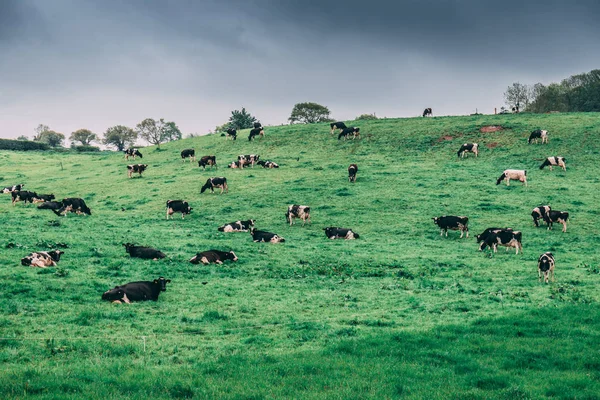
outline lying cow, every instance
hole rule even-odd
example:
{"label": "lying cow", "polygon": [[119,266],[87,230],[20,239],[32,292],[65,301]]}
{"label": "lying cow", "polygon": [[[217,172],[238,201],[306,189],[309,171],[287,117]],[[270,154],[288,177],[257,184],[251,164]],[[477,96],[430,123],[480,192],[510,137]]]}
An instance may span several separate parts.
{"label": "lying cow", "polygon": [[466,231],[466,238],[470,237],[469,236],[468,223],[468,217],[462,216],[443,216],[432,218],[434,223],[440,227],[440,237],[445,233],[446,238],[448,235],[448,230],[457,230],[461,231],[460,239]]}
{"label": "lying cow", "polygon": [[57,210],[61,208],[63,204],[62,203],[62,202],[51,201],[47,201],[37,206],[39,207],[36,208],[40,209]]}
{"label": "lying cow", "polygon": [[549,157],[539,166],[540,170],[544,168],[545,166],[549,166],[549,169],[552,171],[553,166],[557,166],[561,167],[565,172],[566,170],[566,163],[565,165],[566,160],[564,157],[556,156],[552,156],[554,157]]}
{"label": "lying cow", "polygon": [[55,214],[61,216],[65,216],[67,212],[72,212],[78,214],[83,214],[92,215],[91,210],[87,206],[84,200],[80,198],[66,198],[62,200],[62,206],[57,210],[52,210]]}
{"label": "lying cow", "polygon": [[211,170],[213,166],[217,167],[216,160],[216,156],[212,155],[213,156],[203,156],[198,162],[199,167],[202,167],[204,171],[206,167],[206,166],[210,166]]}
{"label": "lying cow", "polygon": [[524,184],[524,186],[527,186],[527,170],[520,170],[506,169],[502,174],[497,180],[497,185],[499,185],[503,179],[505,181],[507,186],[509,186],[509,180],[518,180]]}
{"label": "lying cow", "polygon": [[227,132],[226,140],[229,138],[233,139],[231,140],[236,140],[237,138],[237,130],[233,128],[228,128],[226,132]]}
{"label": "lying cow", "polygon": [[217,250],[211,250],[198,253],[188,261],[193,264],[197,264],[202,263],[206,265],[210,263],[223,264],[225,260],[237,261],[238,259],[233,251],[226,252]]}
{"label": "lying cow", "polygon": [[353,183],[356,181],[356,177],[358,170],[357,164],[350,164],[350,167],[349,165],[348,170],[349,182]]}
{"label": "lying cow", "polygon": [[331,134],[334,134],[335,131],[338,130],[342,131],[343,130],[347,128],[347,127],[344,122],[334,122],[330,124],[331,130]]}
{"label": "lying cow", "polygon": [[331,239],[338,239],[342,238],[348,240],[357,239],[361,236],[357,233],[356,233],[351,229],[342,228],[338,227],[327,227],[323,228],[327,237]]}
{"label": "lying cow", "polygon": [[255,224],[255,220],[250,219],[245,221],[237,221],[226,224],[218,228],[218,231],[225,232],[246,232],[250,230]]}
{"label": "lying cow", "polygon": [[546,130],[539,130],[539,129],[531,132],[531,133],[528,140],[528,144],[531,144],[533,140],[537,145],[538,139],[541,139],[542,143],[548,143],[548,131]]}
{"label": "lying cow", "polygon": [[248,155],[239,155],[238,157],[238,161],[240,161],[240,168],[244,169],[243,168],[244,166],[249,164],[253,167],[255,163],[259,162],[260,156],[261,155],[257,155],[252,154]]}
{"label": "lying cow", "polygon": [[142,173],[145,171],[148,166],[149,165],[141,164],[134,164],[132,165],[127,165],[128,175],[129,178],[132,178],[132,174],[134,173],[138,173],[140,178],[142,177]]}
{"label": "lying cow", "polygon": [[555,258],[551,252],[546,252],[539,257],[538,262],[538,269],[539,281],[541,282],[543,276],[545,283],[549,283],[549,275],[551,275],[552,281],[556,280],[554,278]]}
{"label": "lying cow", "polygon": [[252,236],[254,242],[264,242],[277,243],[281,243],[286,242],[284,238],[276,234],[270,232],[258,230],[254,229],[256,228],[251,228],[250,233]]}
{"label": "lying cow", "polygon": [[208,189],[210,189],[214,194],[214,188],[220,188],[221,190],[220,194],[224,194],[223,193],[224,190],[227,194],[228,192],[228,188],[227,181],[225,177],[215,177],[207,179],[207,180],[205,184],[201,189],[201,193],[203,193]]}
{"label": "lying cow", "polygon": [[279,165],[276,163],[269,160],[264,161],[262,160],[261,160],[256,163],[264,168],[268,168],[270,169],[275,168],[279,168]]}
{"label": "lying cow", "polygon": [[534,225],[539,228],[539,220],[541,219],[547,223],[549,224],[548,216],[552,208],[548,205],[543,205],[541,206],[535,207],[532,211],[531,215],[533,219]]}
{"label": "lying cow", "polygon": [[522,242],[522,233],[519,231],[514,231],[511,229],[493,229],[486,235],[484,234],[476,236],[479,243],[480,241],[479,251],[483,251],[488,245],[496,254],[498,245],[508,247],[515,247],[517,255],[520,249],[523,253]]}
{"label": "lying cow", "polygon": [[349,127],[351,128],[346,128],[342,130],[340,134],[338,136],[338,140],[340,140],[343,136],[346,141],[351,135],[353,140],[360,137],[360,128],[358,127]]}
{"label": "lying cow", "polygon": [[264,137],[264,130],[262,127],[258,127],[251,130],[250,131],[248,139],[250,141],[255,137],[257,136]]}
{"label": "lying cow", "polygon": [[35,198],[33,199],[33,203],[37,203],[50,202],[54,200],[55,198],[56,197],[52,194],[41,194],[43,195],[36,194]]}
{"label": "lying cow", "polygon": [[429,116],[433,116],[432,113],[432,108],[425,108],[422,115],[424,117]]}
{"label": "lying cow", "polygon": [[37,194],[34,192],[19,190],[20,191],[15,191],[11,192],[12,202],[13,207],[17,202],[22,201],[23,201],[24,205],[27,205],[27,203],[33,203],[35,198],[37,198]]}
{"label": "lying cow", "polygon": [[126,285],[117,286],[113,289],[107,291],[102,295],[102,299],[116,303],[130,303],[133,301],[144,301],[148,300],[157,301],[160,293],[166,291],[166,284],[172,281],[163,277],[159,277],[153,281],[143,281],[127,283]]}
{"label": "lying cow", "polygon": [[290,226],[292,225],[295,218],[300,218],[303,222],[302,226],[304,226],[307,221],[310,223],[310,207],[301,205],[289,205],[286,215],[286,221],[289,222]]}
{"label": "lying cow", "polygon": [[123,157],[127,160],[129,160],[129,157],[133,157],[134,161],[136,157],[144,158],[143,157],[143,155],[138,151],[140,150],[133,148],[129,148],[131,149],[124,150],[125,157]]}
{"label": "lying cow", "polygon": [[189,205],[187,201],[179,200],[167,200],[166,205],[166,219],[168,220],[170,216],[177,212],[181,213],[183,220],[185,215],[189,215],[193,209]]}
{"label": "lying cow", "polygon": [[547,221],[548,225],[548,229],[551,230],[554,222],[559,223],[563,225],[562,233],[566,233],[567,229],[567,224],[569,216],[569,212],[564,212],[553,210],[552,210],[548,213],[548,217]]}
{"label": "lying cow", "polygon": [[185,162],[186,158],[189,158],[191,162],[196,160],[195,155],[195,150],[193,149],[185,149],[181,151],[181,157],[183,162]]}
{"label": "lying cow", "polygon": [[2,189],[2,193],[5,194],[10,193],[14,191],[21,191],[22,189],[25,185],[23,184],[17,184],[19,185],[8,186],[10,187],[5,187]]}
{"label": "lying cow", "polygon": [[149,247],[139,246],[135,245],[131,243],[122,244],[124,245],[126,251],[132,258],[151,259],[156,260],[161,259],[166,257],[166,255],[160,251]]}
{"label": "lying cow", "polygon": [[[237,169],[238,168],[243,168],[243,167],[246,162],[244,161],[238,160],[240,161],[234,161],[227,165],[227,168]],[[249,163],[246,165],[250,165]]]}
{"label": "lying cow", "polygon": [[478,154],[478,144],[476,143],[464,143],[460,148],[456,155],[459,157],[464,158],[466,152],[467,153],[474,153],[477,158]]}
{"label": "lying cow", "polygon": [[57,266],[57,264],[60,260],[60,256],[65,253],[59,250],[52,250],[54,251],[45,252],[43,251],[30,253],[28,256],[21,259],[21,264],[25,266],[37,267],[41,268],[52,267]]}

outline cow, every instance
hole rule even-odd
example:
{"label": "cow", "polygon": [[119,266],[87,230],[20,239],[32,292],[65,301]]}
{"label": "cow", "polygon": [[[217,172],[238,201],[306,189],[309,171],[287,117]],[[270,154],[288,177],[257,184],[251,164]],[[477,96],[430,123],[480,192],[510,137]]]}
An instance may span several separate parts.
{"label": "cow", "polygon": [[269,232],[260,230],[256,230],[253,226],[250,231],[250,233],[254,242],[264,242],[277,243],[281,243],[286,242],[284,238],[274,233]]}
{"label": "cow", "polygon": [[508,169],[503,171],[502,175],[497,179],[496,185],[499,185],[503,179],[505,181],[507,186],[509,186],[509,180],[518,180],[523,182],[524,186],[527,186],[527,170],[518,170]]}
{"label": "cow", "polygon": [[23,201],[25,206],[28,203],[33,203],[35,199],[36,199],[38,195],[34,192],[33,192],[21,190],[19,191],[15,191],[11,192],[12,202],[13,207],[17,203],[15,202]]}
{"label": "cow", "polygon": [[57,266],[57,264],[60,260],[60,256],[65,253],[59,250],[54,250],[47,252],[43,251],[30,253],[29,255],[21,259],[21,264],[25,266],[37,267],[42,268]]}
{"label": "cow", "polygon": [[339,129],[341,131],[347,128],[347,127],[344,122],[335,122],[330,124],[331,130],[331,134],[334,134],[335,131]]}
{"label": "cow", "polygon": [[126,251],[132,258],[151,259],[155,260],[164,258],[167,256],[160,251],[149,247],[140,246],[130,243],[123,244]]}
{"label": "cow", "polygon": [[260,122],[254,122],[253,124],[253,128],[262,128],[262,126]]}
{"label": "cow", "polygon": [[239,155],[238,157],[238,161],[242,161],[239,165],[243,170],[243,166],[249,164],[253,167],[255,163],[259,162],[260,156],[261,155],[257,155],[251,154],[249,155]]}
{"label": "cow", "polygon": [[548,205],[540,205],[542,206],[535,207],[532,211],[531,215],[533,219],[534,225],[539,228],[539,219],[541,219],[547,223],[549,226],[549,223],[548,216],[552,208]]}
{"label": "cow", "polygon": [[55,199],[55,196],[53,194],[49,194],[43,195],[36,194],[35,198],[33,199],[33,203],[37,203],[50,202]]}
{"label": "cow", "polygon": [[5,187],[2,189],[2,193],[5,194],[10,193],[14,191],[21,191],[22,189],[25,185],[23,184],[17,184],[19,185],[8,186],[10,187]]}
{"label": "cow", "polygon": [[464,216],[443,216],[432,218],[435,224],[440,227],[440,237],[445,233],[446,238],[448,235],[448,230],[460,230],[461,234],[460,237],[461,239],[466,231],[466,238],[470,237],[469,236],[468,223],[468,217]]}
{"label": "cow", "polygon": [[189,158],[191,163],[193,160],[194,162],[196,161],[195,154],[195,150],[193,149],[185,149],[181,151],[181,157],[183,162],[185,162],[186,158]]}
{"label": "cow", "polygon": [[566,163],[565,165],[566,159],[563,157],[557,156],[547,157],[546,160],[539,166],[540,170],[542,170],[545,166],[549,166],[549,169],[552,171],[553,166],[557,166],[561,167],[565,172],[566,170]]}
{"label": "cow", "polygon": [[239,168],[243,168],[244,162],[240,160],[241,161],[236,161],[232,162],[226,166],[228,167],[226,168],[230,168],[234,169]]}
{"label": "cow", "polygon": [[116,303],[130,303],[133,301],[144,301],[148,300],[157,301],[160,293],[166,291],[166,284],[172,281],[163,277],[159,277],[153,281],[143,281],[127,283],[126,285],[117,286],[113,289],[107,291],[102,295],[102,299]]}
{"label": "cow", "polygon": [[513,230],[510,228],[488,228],[481,233],[482,234],[476,235],[476,239],[477,243],[479,243],[483,241],[486,237],[492,233],[494,233],[500,231],[508,231],[512,232]]}
{"label": "cow", "polygon": [[228,188],[227,181],[225,177],[215,177],[207,179],[207,180],[205,184],[201,189],[201,193],[203,193],[208,189],[210,189],[214,194],[214,188],[220,188],[221,190],[220,194],[224,194],[223,193],[224,190],[227,194],[228,192]]}
{"label": "cow", "polygon": [[542,275],[545,283],[549,283],[549,277],[551,274],[552,281],[556,280],[554,278],[555,258],[551,252],[546,252],[541,255],[538,260],[538,271],[539,281],[542,282]]}
{"label": "cow", "polygon": [[166,219],[168,220],[170,215],[171,217],[175,212],[180,212],[182,216],[182,219],[184,219],[184,215],[189,215],[193,209],[193,208],[189,206],[188,202],[183,200],[167,200],[166,205]]}
{"label": "cow", "polygon": [[457,151],[457,156],[463,158],[465,157],[465,153],[474,153],[477,158],[478,154],[478,144],[476,143],[464,143],[460,148],[458,152]]}
{"label": "cow", "polygon": [[569,216],[569,212],[563,212],[555,210],[551,210],[548,214],[548,218],[546,222],[548,223],[548,229],[551,230],[554,222],[556,222],[562,224],[563,226],[562,232],[566,234],[567,228],[567,224]]}
{"label": "cow", "polygon": [[531,133],[528,140],[528,144],[531,144],[533,140],[537,145],[538,139],[541,139],[542,143],[548,143],[548,131],[546,130],[542,130],[538,129],[531,132]]}
{"label": "cow", "polygon": [[342,238],[348,240],[356,239],[360,238],[360,235],[351,229],[342,228],[338,227],[327,227],[323,228],[327,237],[332,240]]}
{"label": "cow", "polygon": [[136,157],[136,156],[142,158],[143,158],[143,155],[138,151],[140,150],[133,148],[129,148],[131,149],[124,150],[125,157],[123,157],[127,160],[129,160],[129,157],[133,157],[134,161]]}
{"label": "cow", "polygon": [[351,128],[346,128],[342,130],[338,136],[338,140],[340,140],[343,136],[346,141],[351,135],[353,139],[360,138],[360,128],[358,127],[349,127]]}
{"label": "cow", "polygon": [[488,245],[496,254],[498,245],[509,247],[515,247],[517,255],[520,249],[523,254],[522,241],[522,233],[519,231],[514,231],[511,229],[496,229],[491,231],[486,235],[482,234],[477,236],[477,240],[481,242],[479,247],[479,251],[483,251]]}
{"label": "cow", "polygon": [[66,198],[62,200],[62,206],[57,210],[52,210],[55,214],[61,216],[65,216],[67,212],[71,212],[79,214],[83,214],[92,215],[91,210],[87,206],[84,200],[80,198]]}
{"label": "cow", "polygon": [[237,221],[226,224],[218,228],[218,231],[223,232],[246,232],[250,230],[255,224],[255,220],[250,219],[245,221]]}
{"label": "cow", "polygon": [[248,138],[249,142],[250,141],[256,136],[264,137],[264,129],[261,127],[251,129]]}
{"label": "cow", "polygon": [[226,132],[227,132],[226,140],[231,137],[232,140],[236,140],[237,138],[237,130],[233,128],[228,128]]}
{"label": "cow", "polygon": [[272,169],[273,168],[279,168],[279,165],[276,163],[269,160],[264,160],[266,161],[261,160],[256,163],[264,168],[268,168]]}
{"label": "cow", "polygon": [[354,183],[356,180],[356,175],[358,171],[358,169],[357,164],[350,164],[350,167],[349,165],[348,170],[349,182]]}
{"label": "cow", "polygon": [[286,215],[286,221],[292,226],[294,218],[300,218],[303,222],[302,226],[304,226],[307,221],[310,223],[310,207],[302,205],[289,205]]}
{"label": "cow", "polygon": [[213,156],[208,155],[210,156],[203,156],[198,162],[198,166],[203,168],[204,171],[206,167],[208,165],[212,169],[213,166],[217,167],[216,160],[216,156],[212,155]]}
{"label": "cow", "polygon": [[223,264],[225,260],[237,261],[238,259],[233,251],[226,252],[217,250],[210,250],[198,253],[188,261],[193,264],[197,264],[201,263],[206,265],[210,263]]}
{"label": "cow", "polygon": [[138,173],[140,178],[142,177],[142,173],[145,171],[148,166],[149,165],[143,164],[133,164],[131,165],[127,165],[128,175],[129,178],[132,178],[132,174],[134,173]]}
{"label": "cow", "polygon": [[433,116],[432,112],[432,108],[425,108],[422,115],[424,117],[429,116]]}
{"label": "cow", "polygon": [[63,202],[50,201],[48,201],[41,204],[36,208],[41,209],[57,210],[61,208],[63,204],[61,203]]}

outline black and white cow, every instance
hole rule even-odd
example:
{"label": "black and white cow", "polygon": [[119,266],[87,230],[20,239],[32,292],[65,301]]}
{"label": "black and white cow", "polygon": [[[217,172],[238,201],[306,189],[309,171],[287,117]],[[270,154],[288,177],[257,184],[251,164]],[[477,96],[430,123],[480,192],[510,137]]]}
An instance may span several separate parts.
{"label": "black and white cow", "polygon": [[360,238],[360,235],[351,229],[342,228],[338,227],[327,227],[323,228],[327,237],[330,239],[340,239],[340,238],[348,240],[356,239]]}
{"label": "black and white cow", "polygon": [[262,126],[260,122],[254,122],[253,124],[253,128],[262,128]]}
{"label": "black and white cow", "polygon": [[532,211],[531,215],[533,219],[534,225],[539,228],[539,220],[541,219],[547,223],[549,226],[549,221],[548,216],[552,208],[548,205],[540,205],[542,206],[535,207]]}
{"label": "black and white cow", "polygon": [[250,141],[255,137],[257,136],[264,137],[264,130],[262,127],[258,127],[251,130],[250,131],[248,139]]}
{"label": "black and white cow", "polygon": [[50,202],[55,199],[55,196],[52,194],[45,194],[39,195],[41,194],[36,194],[35,198],[33,199],[33,203],[37,203]]}
{"label": "black and white cow", "polygon": [[531,133],[528,140],[528,144],[531,144],[534,140],[536,144],[540,138],[543,145],[543,143],[548,143],[548,131],[546,130],[542,130],[538,129],[531,132]]}
{"label": "black and white cow", "polygon": [[17,202],[22,201],[23,201],[24,205],[27,205],[27,203],[34,203],[34,202],[38,197],[38,195],[34,192],[19,190],[20,191],[15,191],[11,192],[12,202],[13,207]]}
{"label": "black and white cow", "polygon": [[497,179],[497,186],[504,180],[509,187],[510,180],[518,180],[524,184],[524,186],[527,186],[527,170],[520,170],[508,169],[503,171],[502,175]]}
{"label": "black and white cow", "polygon": [[41,209],[57,210],[61,208],[63,204],[61,203],[63,202],[50,201],[48,201],[41,204],[36,208]]}
{"label": "black and white cow", "polygon": [[238,157],[238,161],[242,161],[239,164],[241,169],[243,169],[243,166],[249,164],[253,167],[255,163],[259,162],[260,156],[261,155],[257,155],[252,154],[248,155],[239,155]]}
{"label": "black and white cow", "polygon": [[335,131],[339,129],[341,131],[347,128],[347,127],[344,122],[334,122],[330,124],[331,130],[331,134],[334,134]]}
{"label": "black and white cow", "polygon": [[231,137],[232,140],[236,140],[237,138],[237,130],[233,128],[228,128],[226,132],[227,132],[226,140]]}
{"label": "black and white cow", "polygon": [[[237,169],[238,168],[243,168],[243,165],[247,162],[239,160],[238,161],[234,161],[227,165],[227,168]],[[246,165],[250,165],[249,163]]]}
{"label": "black and white cow", "polygon": [[269,232],[260,230],[256,230],[255,228],[251,228],[250,233],[252,236],[254,242],[264,242],[277,243],[281,243],[286,242],[284,238],[274,233]]}
{"label": "black and white cow", "polygon": [[303,222],[302,226],[304,226],[307,221],[310,223],[310,207],[302,205],[289,205],[287,210],[286,217],[286,221],[292,226],[294,218],[300,218]]}
{"label": "black and white cow", "polygon": [[216,159],[216,155],[210,155],[208,156],[203,156],[198,162],[199,167],[202,167],[205,171],[206,166],[210,166],[211,170],[213,166],[217,167]]}
{"label": "black and white cow", "polygon": [[435,224],[439,226],[440,230],[440,237],[445,233],[446,237],[448,236],[448,230],[458,230],[461,232],[460,239],[466,231],[466,237],[469,238],[468,221],[468,217],[464,216],[443,216],[439,217],[432,218]]}
{"label": "black and white cow", "polygon": [[123,157],[127,160],[130,158],[128,157],[133,157],[134,161],[136,157],[144,158],[143,157],[143,155],[138,151],[140,150],[133,148],[129,148],[131,149],[124,150],[125,157]]}
{"label": "black and white cow", "polygon": [[5,187],[2,189],[2,193],[5,194],[10,193],[14,191],[21,191],[22,189],[25,185],[23,184],[17,184],[19,185],[8,186],[10,187]]}
{"label": "black and white cow", "polygon": [[181,157],[183,162],[185,162],[186,158],[189,158],[190,162],[194,161],[196,160],[195,155],[195,150],[193,149],[185,149],[181,151]]}
{"label": "black and white cow", "polygon": [[519,231],[515,231],[511,229],[492,229],[487,235],[483,234],[477,236],[477,241],[480,242],[479,251],[483,251],[488,245],[496,254],[498,245],[507,247],[515,247],[517,255],[520,249],[523,253],[522,242],[522,233]]}
{"label": "black and white cow", "polygon": [[116,303],[130,303],[134,301],[144,301],[148,300],[157,301],[161,292],[166,291],[166,284],[172,281],[163,277],[159,277],[153,281],[143,281],[127,283],[127,284],[116,287],[103,293],[102,299]]}
{"label": "black and white cow", "polygon": [[53,266],[57,266],[57,264],[60,260],[60,256],[65,252],[58,250],[54,250],[47,252],[43,251],[30,253],[29,255],[21,259],[21,264],[25,266],[44,268]]}
{"label": "black and white cow", "polygon": [[250,219],[245,221],[237,221],[226,224],[218,228],[218,231],[225,232],[246,232],[253,228],[255,224],[255,220]]}
{"label": "black and white cow", "polygon": [[92,215],[91,210],[87,206],[84,200],[80,198],[66,198],[62,200],[62,206],[57,210],[52,210],[56,215],[63,216],[68,212],[72,212],[78,214],[83,214]]}
{"label": "black and white cow", "polygon": [[425,108],[422,115],[424,117],[429,116],[433,116],[432,112],[432,108]]}
{"label": "black and white cow", "polygon": [[349,182],[353,183],[356,181],[356,177],[358,170],[357,164],[350,164],[350,167],[349,165],[348,170]]}
{"label": "black and white cow", "polygon": [[358,127],[350,127],[342,130],[338,136],[338,140],[340,140],[343,136],[345,141],[346,140],[352,136],[352,139],[360,138],[360,128]]}
{"label": "black and white cow", "polygon": [[545,283],[549,283],[549,276],[551,275],[553,282],[554,280],[555,258],[551,252],[546,252],[541,255],[538,260],[538,273],[540,283],[543,275]]}
{"label": "black and white cow", "polygon": [[188,261],[193,264],[197,264],[201,263],[206,265],[210,263],[223,264],[224,261],[230,260],[235,262],[235,261],[239,260],[233,251],[226,252],[217,250],[211,250],[198,253]]}
{"label": "black and white cow", "polygon": [[129,178],[132,178],[132,174],[134,173],[138,173],[140,178],[142,177],[142,173],[145,171],[148,166],[149,165],[143,164],[134,164],[132,165],[127,165],[128,175]]}
{"label": "black and white cow", "polygon": [[167,256],[160,251],[153,248],[142,246],[138,246],[134,244],[130,243],[123,244],[126,251],[132,258],[151,259],[155,260],[164,258]]}
{"label": "black and white cow", "polygon": [[168,220],[170,216],[177,212],[181,213],[183,220],[185,215],[189,215],[193,209],[193,208],[189,206],[188,202],[183,200],[167,200],[166,205],[166,219]]}
{"label": "black and white cow", "polygon": [[464,143],[461,147],[457,153],[458,158],[459,157],[464,158],[466,153],[474,153],[477,158],[478,154],[478,144],[476,143]]}
{"label": "black and white cow", "polygon": [[566,160],[564,157],[556,156],[552,156],[554,157],[549,157],[539,166],[540,170],[544,168],[545,166],[549,166],[549,169],[552,171],[553,166],[557,166],[561,167],[565,172],[566,170],[566,163],[565,165]]}
{"label": "black and white cow", "polygon": [[567,231],[567,224],[569,217],[569,213],[555,210],[551,210],[548,215],[548,219],[547,221],[549,230],[552,229],[553,223],[559,223],[563,225],[562,233]]}
{"label": "black and white cow", "polygon": [[214,194],[214,188],[220,188],[221,190],[220,195],[221,193],[222,195],[224,190],[227,194],[228,193],[228,189],[227,180],[225,177],[214,177],[207,179],[207,180],[205,184],[201,189],[201,193],[203,193],[208,189],[210,189]]}
{"label": "black and white cow", "polygon": [[270,169],[275,168],[279,168],[279,165],[276,163],[269,160],[264,160],[266,161],[261,160],[256,163],[264,168],[268,168]]}

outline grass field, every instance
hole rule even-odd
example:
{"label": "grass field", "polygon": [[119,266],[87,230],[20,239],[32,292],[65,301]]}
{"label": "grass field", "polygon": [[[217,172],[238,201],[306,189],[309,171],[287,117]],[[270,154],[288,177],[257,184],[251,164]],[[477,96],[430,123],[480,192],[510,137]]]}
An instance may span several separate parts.
{"label": "grass field", "polygon": [[[249,142],[243,132],[235,143],[213,134],[144,149],[142,162],[150,165],[143,178],[128,179],[122,154],[106,152],[98,154],[0,152],[0,187],[25,182],[27,190],[85,199],[94,215],[60,217],[21,203],[11,207],[9,194],[0,195],[0,280],[0,398],[199,398],[256,399],[294,398],[525,399],[533,398],[600,399],[600,264],[599,191],[600,117],[599,113],[389,119],[360,122],[362,140],[343,142],[330,135],[328,124],[270,127],[263,139]],[[158,301],[121,305],[100,301],[101,293],[117,285],[162,276],[173,280]],[[179,151],[192,146],[198,155],[214,154],[222,167],[241,154],[256,154],[279,163],[281,168],[205,171],[180,160]],[[524,255],[501,249],[494,255],[478,252],[474,236],[492,225],[522,230]],[[216,229],[225,222],[254,218],[258,227],[286,237],[284,244],[253,243],[248,233],[220,233]],[[531,209],[543,203],[572,215],[567,233],[532,226]],[[58,267],[43,270],[21,266],[19,260],[31,251],[53,249],[57,243],[67,246]],[[460,239],[456,231],[443,238],[430,218],[446,214],[469,216],[470,239]],[[239,262],[198,267],[187,262],[196,252],[210,249],[235,250]],[[127,241],[162,249],[169,258],[158,261],[130,259],[122,246]],[[556,257],[556,282],[547,285],[537,281],[537,257],[548,250]],[[311,205],[312,225],[288,227],[284,215],[288,204]],[[165,220],[166,199],[187,199],[195,210],[188,218]],[[528,169],[529,186],[494,184],[506,168]],[[322,233],[325,226],[351,227],[362,236],[356,241],[330,241]],[[227,176],[229,194],[200,194],[200,188],[210,176]],[[537,169],[545,156],[566,156],[568,172]],[[458,160],[455,153],[463,142],[479,142],[480,157]],[[550,132],[550,144],[527,145],[528,132],[539,127]],[[359,164],[358,182],[349,184],[346,169],[351,162]],[[480,133],[481,126],[504,126],[500,132]]]}

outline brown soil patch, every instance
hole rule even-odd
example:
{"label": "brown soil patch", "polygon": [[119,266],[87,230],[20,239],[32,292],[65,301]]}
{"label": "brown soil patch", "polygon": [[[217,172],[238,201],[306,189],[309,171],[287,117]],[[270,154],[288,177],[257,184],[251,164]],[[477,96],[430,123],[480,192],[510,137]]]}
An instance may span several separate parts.
{"label": "brown soil patch", "polygon": [[497,142],[490,142],[492,143],[487,143],[486,146],[487,148],[492,149],[498,147],[499,143]]}
{"label": "brown soil patch", "polygon": [[455,136],[448,135],[444,135],[437,139],[437,142],[450,141],[456,138],[463,136],[462,134],[459,134]]}
{"label": "brown soil patch", "polygon": [[480,132],[484,133],[488,133],[500,131],[504,129],[502,126],[485,126],[480,128]]}

